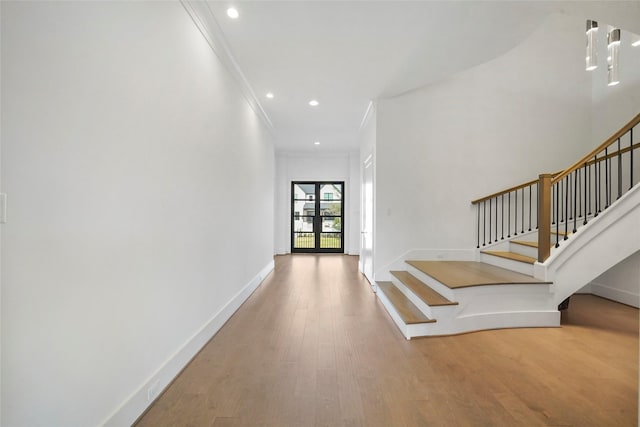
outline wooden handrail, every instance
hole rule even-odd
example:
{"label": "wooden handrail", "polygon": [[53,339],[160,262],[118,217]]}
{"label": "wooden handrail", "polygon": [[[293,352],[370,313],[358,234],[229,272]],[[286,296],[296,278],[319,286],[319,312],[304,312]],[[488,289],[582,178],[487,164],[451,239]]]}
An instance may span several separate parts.
{"label": "wooden handrail", "polygon": [[640,122],[640,114],[638,114],[630,121],[604,142],[571,166],[563,171],[561,174],[557,175],[552,178],[551,185],[555,184],[574,171],[581,167],[599,153],[619,139]]}
{"label": "wooden handrail", "polygon": [[[535,185],[540,180],[537,178],[527,182],[492,194],[475,200],[471,201],[471,204],[477,204],[490,199],[515,191],[528,187],[531,185]],[[564,171],[560,171],[550,175],[553,177],[563,172]]]}
{"label": "wooden handrail", "polygon": [[[640,147],[640,142],[639,142],[621,149],[611,153],[605,156],[597,158],[597,163],[600,163],[602,161],[611,159],[615,158],[619,155],[624,154],[632,150],[639,149]],[[596,159],[592,159],[585,163],[588,166],[592,166],[590,165],[596,164]]]}

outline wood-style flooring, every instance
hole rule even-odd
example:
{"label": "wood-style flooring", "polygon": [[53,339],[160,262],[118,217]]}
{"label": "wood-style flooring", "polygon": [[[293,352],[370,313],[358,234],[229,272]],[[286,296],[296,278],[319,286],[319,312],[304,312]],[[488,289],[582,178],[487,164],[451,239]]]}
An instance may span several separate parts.
{"label": "wood-style flooring", "polygon": [[638,421],[638,310],[592,296],[573,296],[561,328],[518,329],[486,331],[454,336],[405,340],[356,268],[357,257],[338,255],[292,255],[276,257],[275,270],[137,423],[141,426],[558,426],[636,426]]}

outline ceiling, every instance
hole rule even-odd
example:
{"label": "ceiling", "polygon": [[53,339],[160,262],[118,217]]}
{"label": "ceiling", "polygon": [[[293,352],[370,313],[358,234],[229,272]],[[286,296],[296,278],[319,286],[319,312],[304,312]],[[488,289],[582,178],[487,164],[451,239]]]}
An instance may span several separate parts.
{"label": "ceiling", "polygon": [[[568,13],[589,17],[625,21],[619,25],[638,33],[640,24],[640,2],[445,1],[209,1],[208,5],[221,31],[228,50],[248,81],[262,108],[272,123],[277,150],[327,152],[354,150],[358,148],[358,132],[370,100],[392,97],[439,80],[446,76],[494,58],[519,44],[552,12]],[[228,18],[226,11],[232,5],[241,15],[236,19]],[[318,99],[319,105],[313,108],[308,104],[311,99]],[[275,94],[273,100],[265,97],[268,92]]]}

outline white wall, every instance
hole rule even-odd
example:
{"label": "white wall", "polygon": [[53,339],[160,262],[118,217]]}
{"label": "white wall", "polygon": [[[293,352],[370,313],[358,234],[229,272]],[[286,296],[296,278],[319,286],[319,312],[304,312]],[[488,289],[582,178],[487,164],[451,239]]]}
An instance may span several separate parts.
{"label": "white wall", "polygon": [[344,220],[344,254],[358,255],[359,251],[359,244],[353,242],[359,242],[359,202],[360,198],[358,152],[330,153],[279,152],[276,156],[275,213],[275,251],[279,254],[291,253],[291,181],[345,181]]}
{"label": "white wall", "polygon": [[636,307],[640,307],[640,252],[635,253],[595,279],[581,291],[595,294],[619,302]]}
{"label": "white wall", "polygon": [[375,260],[376,272],[407,250],[419,248],[444,249],[475,248],[475,211],[470,203],[473,199],[537,177],[539,173],[557,171],[590,149],[590,80],[584,71],[584,21],[563,16],[552,16],[522,44],[499,58],[452,76],[444,81],[398,97],[378,100],[376,156],[376,215]]}
{"label": "white wall", "polygon": [[2,227],[2,426],[90,426],[105,423],[129,425],[148,403],[147,392],[155,397],[272,266],[274,153],[269,133],[241,94],[241,90],[208,45],[179,2],[2,2],[2,191],[9,195],[9,220]]}

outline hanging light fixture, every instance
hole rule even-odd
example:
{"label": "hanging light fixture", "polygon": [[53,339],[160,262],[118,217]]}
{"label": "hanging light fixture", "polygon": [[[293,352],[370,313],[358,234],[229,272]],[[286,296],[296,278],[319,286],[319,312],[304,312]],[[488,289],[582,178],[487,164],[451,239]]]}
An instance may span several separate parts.
{"label": "hanging light fixture", "polygon": [[597,50],[596,46],[597,40],[597,35],[598,25],[597,21],[587,20],[586,23],[586,65],[586,70],[591,71],[597,68]]}
{"label": "hanging light fixture", "polygon": [[620,29],[616,28],[610,27],[607,38],[608,46],[607,68],[608,72],[608,85],[613,86],[620,83],[619,76],[619,59],[620,37]]}

